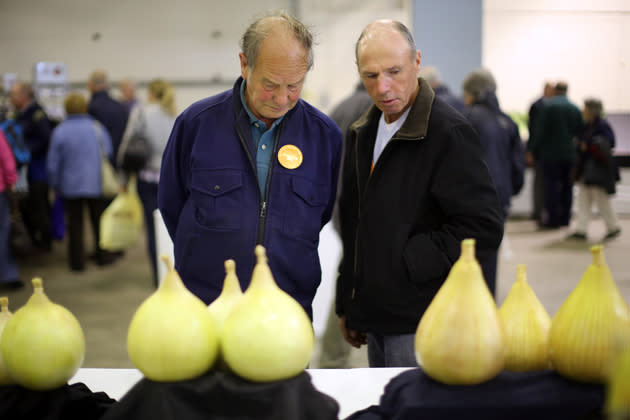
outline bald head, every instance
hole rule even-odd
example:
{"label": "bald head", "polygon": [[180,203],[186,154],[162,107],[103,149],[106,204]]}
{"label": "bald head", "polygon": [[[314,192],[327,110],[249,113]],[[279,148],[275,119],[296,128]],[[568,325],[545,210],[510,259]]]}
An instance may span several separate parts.
{"label": "bald head", "polygon": [[97,92],[108,89],[107,75],[105,71],[101,70],[94,70],[90,75],[88,81],[88,88],[91,93]]}
{"label": "bald head", "polygon": [[358,63],[359,50],[369,39],[385,32],[395,32],[401,35],[406,42],[409,48],[409,54],[413,61],[417,50],[413,36],[407,27],[400,22],[388,19],[381,19],[372,22],[366,26],[360,35],[355,47],[355,57]]}
{"label": "bald head", "polygon": [[[312,49],[313,41],[313,37],[309,29],[300,21],[291,15],[283,11],[277,11],[273,11],[262,17],[254,21],[246,30],[241,39],[241,50],[249,68],[252,69],[255,67],[261,47],[265,40],[273,38],[276,41],[296,40],[301,46],[305,52],[304,59],[309,71],[313,65],[313,54]],[[284,44],[276,44],[280,50]]]}
{"label": "bald head", "polygon": [[34,93],[32,88],[30,84],[22,82],[16,82],[11,88],[9,94],[9,98],[11,103],[16,110],[22,110],[26,108],[34,99]]}
{"label": "bald head", "polygon": [[119,84],[119,89],[122,95],[124,101],[129,102],[134,100],[136,96],[136,87],[135,82],[131,79],[123,79]]}

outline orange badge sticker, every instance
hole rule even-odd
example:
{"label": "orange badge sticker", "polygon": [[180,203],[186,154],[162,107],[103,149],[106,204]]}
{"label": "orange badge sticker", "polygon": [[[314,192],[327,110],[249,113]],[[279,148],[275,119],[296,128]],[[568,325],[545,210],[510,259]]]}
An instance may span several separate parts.
{"label": "orange badge sticker", "polygon": [[280,164],[284,167],[288,169],[294,169],[298,168],[301,164],[303,160],[303,156],[301,150],[297,146],[289,144],[289,145],[282,146],[278,152],[278,160]]}

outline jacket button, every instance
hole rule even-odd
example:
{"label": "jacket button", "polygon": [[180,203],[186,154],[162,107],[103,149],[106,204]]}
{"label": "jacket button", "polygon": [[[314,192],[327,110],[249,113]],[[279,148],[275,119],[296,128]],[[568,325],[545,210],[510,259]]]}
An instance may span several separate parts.
{"label": "jacket button", "polygon": [[215,185],[214,188],[214,190],[218,191],[218,189],[219,191],[221,187],[219,185]]}

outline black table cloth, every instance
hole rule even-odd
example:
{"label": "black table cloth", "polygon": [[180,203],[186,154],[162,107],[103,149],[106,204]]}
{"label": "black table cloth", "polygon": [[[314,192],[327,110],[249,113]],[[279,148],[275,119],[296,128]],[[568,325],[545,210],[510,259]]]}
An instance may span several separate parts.
{"label": "black table cloth", "polygon": [[378,406],[372,406],[351,415],[347,420],[427,420],[431,419],[450,420],[548,420],[588,420],[603,419],[601,412],[604,403],[605,389],[603,385],[582,383],[566,379],[551,370],[525,373],[502,372],[495,378],[485,383],[472,386],[459,386],[445,385],[432,379],[419,368],[403,372],[394,378],[386,386]]}

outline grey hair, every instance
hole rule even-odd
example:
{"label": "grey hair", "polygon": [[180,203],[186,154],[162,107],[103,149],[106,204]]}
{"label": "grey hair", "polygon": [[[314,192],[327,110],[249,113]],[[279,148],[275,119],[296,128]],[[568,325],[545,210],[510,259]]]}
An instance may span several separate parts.
{"label": "grey hair", "polygon": [[241,50],[246,59],[248,68],[252,69],[254,68],[261,45],[274,28],[274,21],[281,20],[285,29],[295,37],[302,45],[307,52],[307,71],[313,67],[313,36],[308,27],[299,20],[284,10],[274,10],[268,12],[263,16],[258,18],[247,28],[240,41]]}
{"label": "grey hair", "polygon": [[470,72],[466,77],[462,84],[463,91],[473,97],[475,101],[479,101],[485,99],[488,94],[496,91],[496,82],[491,72],[485,69],[477,69]]}
{"label": "grey hair", "polygon": [[[406,41],[409,47],[411,60],[415,59],[417,48],[412,34],[410,30],[402,23],[398,21],[389,21],[389,26],[396,31],[401,34]],[[355,45],[355,59],[358,64],[358,49],[361,42],[365,37],[373,28],[376,25],[370,24],[364,28],[359,37]],[[382,23],[381,21],[378,22]]]}
{"label": "grey hair", "polygon": [[594,118],[599,118],[602,116],[603,110],[603,106],[601,100],[594,98],[588,98],[584,100],[584,106]]}
{"label": "grey hair", "polygon": [[425,80],[432,86],[436,85],[440,83],[441,79],[439,72],[437,68],[433,66],[422,66],[419,71],[418,75]]}

